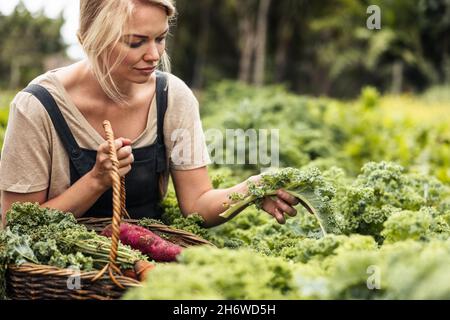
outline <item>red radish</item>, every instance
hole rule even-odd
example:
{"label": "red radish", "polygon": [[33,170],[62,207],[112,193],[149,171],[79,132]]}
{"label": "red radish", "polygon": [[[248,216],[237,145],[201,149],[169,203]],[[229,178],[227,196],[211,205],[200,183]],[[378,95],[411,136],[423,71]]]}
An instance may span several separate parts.
{"label": "red radish", "polygon": [[[163,239],[154,233],[142,227],[125,223],[120,224],[120,240],[123,244],[128,245],[135,249],[139,250],[143,253],[146,254],[155,261],[166,262],[175,261],[178,254],[182,251],[181,247]],[[100,233],[104,236],[111,237],[112,233],[112,225],[109,225]]]}

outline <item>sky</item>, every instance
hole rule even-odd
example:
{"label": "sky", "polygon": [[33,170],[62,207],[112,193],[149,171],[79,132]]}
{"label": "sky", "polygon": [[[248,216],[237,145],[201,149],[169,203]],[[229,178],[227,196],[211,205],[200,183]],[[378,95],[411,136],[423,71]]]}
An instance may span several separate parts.
{"label": "sky", "polygon": [[[81,46],[77,43],[76,33],[78,28],[79,10],[79,0],[23,0],[26,6],[31,12],[35,12],[43,8],[46,15],[52,18],[56,18],[60,12],[64,11],[64,16],[66,22],[61,31],[63,39],[69,46],[67,53],[69,57],[75,60],[83,59],[84,55]],[[5,15],[10,14],[19,2],[19,0],[0,0],[0,12]]]}

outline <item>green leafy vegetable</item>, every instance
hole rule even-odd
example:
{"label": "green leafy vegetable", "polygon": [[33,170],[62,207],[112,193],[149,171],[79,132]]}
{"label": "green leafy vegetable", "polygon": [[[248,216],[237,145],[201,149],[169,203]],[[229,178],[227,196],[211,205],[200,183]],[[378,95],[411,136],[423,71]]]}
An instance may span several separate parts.
{"label": "green leafy vegetable", "polygon": [[232,194],[231,199],[235,201],[221,216],[225,218],[229,218],[238,212],[253,204],[260,208],[262,205],[262,199],[265,197],[275,196],[278,189],[282,188],[291,195],[299,199],[302,206],[317,217],[321,228],[324,235],[330,232],[338,232],[336,223],[333,218],[331,202],[335,194],[334,187],[323,178],[320,171],[316,168],[311,168],[303,170],[292,168],[287,168],[262,175],[262,179],[257,183],[249,182],[248,194]]}
{"label": "green leafy vegetable", "polygon": [[[88,231],[84,225],[79,225],[72,214],[41,207],[36,203],[15,203],[7,213],[7,229],[0,231],[0,284],[4,295],[4,284],[6,264],[21,264],[25,262],[55,266],[61,268],[76,267],[84,271],[89,271],[102,268],[108,262],[111,243],[110,239],[99,235],[92,231]],[[133,268],[135,261],[148,259],[138,251],[134,250],[127,246],[119,244],[117,259],[117,263],[121,269]]]}

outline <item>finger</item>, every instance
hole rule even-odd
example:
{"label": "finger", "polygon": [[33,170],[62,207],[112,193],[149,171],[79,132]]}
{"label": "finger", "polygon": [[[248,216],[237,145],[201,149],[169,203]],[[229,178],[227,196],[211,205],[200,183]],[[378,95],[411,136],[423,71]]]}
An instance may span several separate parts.
{"label": "finger", "polygon": [[101,164],[101,166],[105,166],[103,165],[107,163],[107,162],[111,162],[109,155],[105,153],[98,152],[96,162]]}
{"label": "finger", "polygon": [[[108,141],[106,141],[101,144],[100,145],[97,150],[98,152],[109,153],[110,148],[109,145]],[[114,143],[116,150],[122,148],[123,144],[123,143],[122,139],[116,139],[114,142]]]}
{"label": "finger", "polygon": [[275,200],[278,209],[283,212],[287,213],[289,216],[293,217],[297,214],[297,210],[288,204],[283,200],[279,198],[277,198],[276,202]]}
{"label": "finger", "polygon": [[106,141],[99,145],[98,149],[97,147],[97,152],[107,153],[109,149],[108,141],[107,143]]}
{"label": "finger", "polygon": [[283,189],[279,189],[277,192],[277,196],[283,200],[287,203],[292,206],[299,204],[299,199],[293,196],[284,190]]}
{"label": "finger", "polygon": [[131,153],[132,155],[132,150],[131,146],[125,146],[121,148],[117,151],[117,156],[118,160],[120,160],[129,157]]}
{"label": "finger", "polygon": [[128,146],[132,144],[132,140],[131,139],[120,137],[122,138],[118,138],[122,140],[122,146]]}
{"label": "finger", "polygon": [[122,138],[118,138],[120,139],[116,139],[114,142],[114,143],[116,150],[118,150],[123,147],[123,142]]}
{"label": "finger", "polygon": [[276,219],[279,220],[277,219],[281,218],[276,216],[280,214],[277,211],[277,206],[275,202],[275,201],[268,197],[264,199],[263,208],[265,211]]}
{"label": "finger", "polygon": [[122,168],[119,169],[119,175],[122,177],[129,173],[131,170],[131,165],[127,165],[129,166],[126,166]]}
{"label": "finger", "polygon": [[109,159],[108,159],[103,162],[102,161],[102,166],[103,170],[109,171],[112,170],[113,166],[112,161]]}
{"label": "finger", "polygon": [[274,214],[276,219],[279,224],[285,224],[286,221],[283,213],[277,208],[275,208]]}
{"label": "finger", "polygon": [[108,154],[99,152],[97,154],[97,161],[96,159],[97,163],[98,163],[102,164],[107,161],[110,161],[109,158]]}
{"label": "finger", "polygon": [[119,161],[119,168],[125,167],[132,164],[134,161],[134,156],[132,154],[127,157]]}

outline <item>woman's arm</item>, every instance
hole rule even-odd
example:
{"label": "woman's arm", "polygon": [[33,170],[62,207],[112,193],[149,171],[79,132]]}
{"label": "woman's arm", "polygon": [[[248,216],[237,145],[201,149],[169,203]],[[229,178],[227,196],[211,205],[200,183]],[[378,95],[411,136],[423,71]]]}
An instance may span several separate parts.
{"label": "woman's arm", "polygon": [[[92,170],[87,173],[65,191],[61,194],[52,199],[48,199],[48,190],[32,193],[18,193],[2,191],[1,212],[2,210],[2,224],[5,225],[6,221],[6,212],[14,202],[38,202],[40,206],[57,209],[66,212],[72,212],[76,218],[81,217],[97,201],[99,197],[111,187],[112,183],[111,177],[112,163],[108,156],[109,146],[106,142],[99,146],[97,153],[96,162]],[[115,139],[115,145],[119,162],[119,176],[124,176],[131,170],[131,166],[134,161],[131,146],[131,140],[123,138]]]}
{"label": "woman's arm", "polygon": [[[197,213],[204,218],[206,227],[212,227],[226,222],[228,220],[218,216],[227,209],[223,204],[230,204],[229,195],[234,192],[247,193],[247,180],[228,189],[213,189],[212,184],[208,175],[207,167],[203,167],[197,169],[184,171],[172,170],[171,173],[180,208],[184,216],[186,216],[192,213]],[[291,216],[296,216],[296,210],[292,207],[298,203],[298,200],[282,190],[279,190],[275,201],[267,197],[263,203],[263,209],[274,217],[281,224],[285,222],[284,212]],[[259,180],[259,175],[248,179],[254,181]]]}
{"label": "woman's arm", "polygon": [[93,177],[91,172],[89,172],[64,192],[53,199],[47,201],[47,196],[48,190],[44,190],[39,192],[22,194],[12,192],[2,191],[1,212],[2,210],[2,222],[4,226],[6,223],[6,212],[14,202],[26,202],[39,203],[41,207],[45,207],[57,209],[66,212],[72,212],[76,218],[81,217],[98,199],[107,189],[97,182],[99,181]]}

